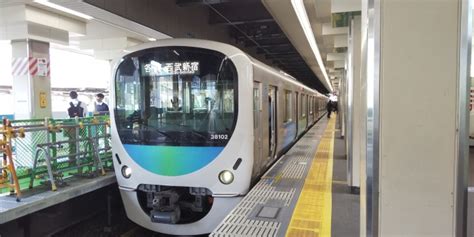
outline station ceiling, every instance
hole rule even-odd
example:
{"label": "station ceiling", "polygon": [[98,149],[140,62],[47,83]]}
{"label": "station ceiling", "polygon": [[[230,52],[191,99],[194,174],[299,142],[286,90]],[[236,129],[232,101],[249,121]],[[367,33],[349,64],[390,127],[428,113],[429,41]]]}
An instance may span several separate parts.
{"label": "station ceiling", "polygon": [[234,43],[248,49],[256,49],[256,54],[261,54],[276,67],[291,75],[303,83],[323,93],[329,92],[298,52],[272,16],[267,10],[260,0],[176,0],[176,4],[182,8],[206,5],[209,9],[208,23],[212,25],[223,25],[227,26],[229,35]]}
{"label": "station ceiling", "polygon": [[[348,20],[358,9],[348,7],[347,0],[163,0],[1,0],[0,5],[5,13],[0,18],[4,23],[3,27],[10,29],[12,20],[8,17],[9,9],[22,9],[25,17],[12,16],[18,18],[16,24],[26,24],[41,28],[45,32],[61,32],[60,37],[56,34],[42,34],[39,40],[57,43],[62,47],[88,53],[99,59],[113,59],[119,56],[126,48],[149,41],[173,37],[180,38],[187,37],[213,40],[235,45],[252,56],[291,75],[303,83],[323,93],[333,90],[338,90],[338,83],[342,79],[348,41]],[[14,40],[19,37],[33,37],[36,32],[27,31],[25,36],[10,34],[2,38],[9,40]],[[306,21],[300,20],[303,13]]]}

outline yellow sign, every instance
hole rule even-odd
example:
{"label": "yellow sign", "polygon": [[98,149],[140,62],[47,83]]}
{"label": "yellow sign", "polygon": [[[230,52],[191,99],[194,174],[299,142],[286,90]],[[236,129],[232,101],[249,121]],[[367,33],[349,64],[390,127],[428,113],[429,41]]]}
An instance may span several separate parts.
{"label": "yellow sign", "polygon": [[40,108],[46,108],[47,106],[47,100],[46,93],[44,92],[40,92],[39,94],[39,98]]}

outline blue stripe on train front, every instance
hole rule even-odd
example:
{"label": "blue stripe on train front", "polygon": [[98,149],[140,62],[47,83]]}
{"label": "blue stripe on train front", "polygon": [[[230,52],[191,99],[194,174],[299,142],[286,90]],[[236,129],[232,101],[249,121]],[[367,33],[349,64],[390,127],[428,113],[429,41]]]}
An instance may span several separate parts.
{"label": "blue stripe on train front", "polygon": [[188,174],[198,170],[202,168],[214,160],[225,147],[200,147],[178,146],[164,146],[142,145],[138,145],[124,144],[124,148],[132,159],[141,167],[155,174],[166,176],[176,176]]}

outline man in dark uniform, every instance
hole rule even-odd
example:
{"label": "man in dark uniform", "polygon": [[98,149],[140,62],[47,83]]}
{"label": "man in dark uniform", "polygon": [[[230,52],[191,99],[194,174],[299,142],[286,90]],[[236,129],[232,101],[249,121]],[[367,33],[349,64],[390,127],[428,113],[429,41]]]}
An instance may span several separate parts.
{"label": "man in dark uniform", "polygon": [[103,102],[104,96],[102,93],[100,93],[96,94],[95,110],[94,113],[96,115],[104,115],[109,114],[109,108],[107,104]]}
{"label": "man in dark uniform", "polygon": [[326,105],[327,113],[327,118],[330,118],[331,112],[333,111],[334,105],[332,101],[330,100],[328,100]]}

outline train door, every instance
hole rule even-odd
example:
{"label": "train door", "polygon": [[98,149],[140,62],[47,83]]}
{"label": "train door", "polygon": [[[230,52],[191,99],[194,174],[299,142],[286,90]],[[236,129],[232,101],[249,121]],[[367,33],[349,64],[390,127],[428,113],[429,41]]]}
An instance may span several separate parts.
{"label": "train door", "polygon": [[254,132],[254,165],[253,176],[258,176],[257,171],[261,170],[260,168],[263,164],[262,165],[263,159],[262,153],[263,147],[262,149],[263,144],[262,133],[262,118],[261,109],[262,102],[261,98],[262,92],[261,87],[261,83],[257,82],[254,82],[253,91],[253,116],[254,124],[253,122]]}
{"label": "train door", "polygon": [[277,88],[273,86],[269,86],[268,93],[268,112],[269,124],[268,129],[269,129],[268,133],[269,137],[269,148],[268,157],[272,159],[275,155],[276,151],[276,130],[277,126],[276,121],[276,96]]}

